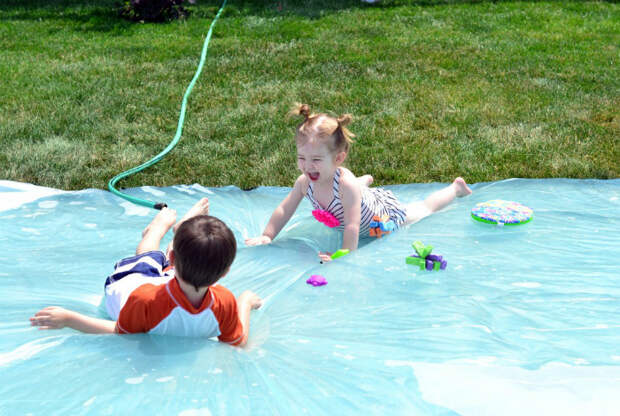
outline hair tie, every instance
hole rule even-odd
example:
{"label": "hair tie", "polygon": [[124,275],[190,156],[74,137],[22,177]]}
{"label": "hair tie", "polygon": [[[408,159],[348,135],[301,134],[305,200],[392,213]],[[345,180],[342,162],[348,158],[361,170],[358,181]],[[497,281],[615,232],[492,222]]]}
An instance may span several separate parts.
{"label": "hair tie", "polygon": [[347,126],[352,120],[352,116],[349,114],[344,114],[337,118],[337,121],[340,126],[343,127]]}
{"label": "hair tie", "polygon": [[303,115],[306,120],[309,118],[310,114],[310,109],[308,105],[306,104],[301,104],[299,108],[299,114],[302,115]]}

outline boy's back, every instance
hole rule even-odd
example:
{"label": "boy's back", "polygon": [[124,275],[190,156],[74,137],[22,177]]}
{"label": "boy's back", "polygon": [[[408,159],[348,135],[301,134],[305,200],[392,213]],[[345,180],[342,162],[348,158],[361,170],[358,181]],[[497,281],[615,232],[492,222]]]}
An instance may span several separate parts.
{"label": "boy's back", "polygon": [[[199,337],[217,337],[221,341],[237,346],[244,346],[249,332],[250,311],[261,306],[262,300],[251,291],[245,291],[236,299],[230,291],[216,283],[228,273],[236,255],[236,240],[231,230],[220,220],[208,215],[208,198],[201,198],[176,226],[176,211],[164,207],[144,230],[135,256],[124,259],[116,263],[114,273],[105,280],[105,303],[108,314],[112,320],[91,317],[69,310],[54,306],[44,308],[30,318],[31,325],[44,329],[57,329],[68,327],[87,333],[147,333]],[[175,233],[172,247],[168,252],[169,260],[159,249],[160,241],[171,227]]]}
{"label": "boy's back", "polygon": [[106,295],[105,304],[110,317],[117,320],[116,331],[120,333],[147,333],[165,335],[200,337],[211,337],[218,336],[219,341],[235,344],[241,341],[243,334],[243,328],[238,316],[236,299],[229,290],[219,285],[210,286],[199,307],[194,307],[183,292],[174,276],[174,269],[166,269],[167,265],[164,254],[158,251],[153,251],[123,260],[117,264],[115,273],[107,279],[105,291]]}

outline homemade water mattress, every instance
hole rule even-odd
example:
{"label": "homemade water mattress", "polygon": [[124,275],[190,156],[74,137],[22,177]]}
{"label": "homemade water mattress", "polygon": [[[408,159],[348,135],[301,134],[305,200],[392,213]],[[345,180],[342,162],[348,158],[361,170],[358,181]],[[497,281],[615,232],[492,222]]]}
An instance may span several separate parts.
{"label": "homemade water mattress", "polygon": [[[341,235],[314,220],[306,200],[272,245],[245,248],[243,238],[259,235],[288,188],[264,187],[245,192],[235,187],[208,188],[198,185],[129,189],[129,194],[166,202],[181,215],[200,197],[209,196],[212,214],[224,220],[236,234],[239,250],[231,271],[221,282],[237,295],[249,288],[265,299],[264,307],[252,314],[250,341],[246,349],[238,349],[209,340],[141,335],[123,336],[82,334],[72,330],[42,331],[29,326],[28,318],[44,306],[55,305],[106,318],[101,305],[104,281],[118,259],[133,254],[141,232],[156,212],[132,204],[101,190],[66,192],[0,180],[0,379],[0,414],[154,414],[179,415],[402,414],[481,415],[584,414],[613,415],[620,413],[620,227],[620,180],[514,180],[473,184],[473,195],[458,200],[443,211],[382,238],[363,241],[359,250],[328,264],[319,264],[317,251],[339,249]],[[534,220],[518,227],[499,227],[474,221],[469,214],[474,204],[495,199],[518,201],[534,210]],[[405,263],[418,239],[449,262],[445,270],[427,271]],[[417,201],[446,184],[395,185],[387,187],[405,202]],[[323,275],[329,284],[315,287],[305,282],[312,275]]]}

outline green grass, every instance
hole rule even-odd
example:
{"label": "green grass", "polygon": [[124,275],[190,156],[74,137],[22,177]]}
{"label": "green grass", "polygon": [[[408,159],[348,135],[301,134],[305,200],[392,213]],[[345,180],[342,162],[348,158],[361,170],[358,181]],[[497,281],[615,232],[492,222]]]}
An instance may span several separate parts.
{"label": "green grass", "polygon": [[[197,182],[206,186],[235,185],[246,188],[262,185],[291,185],[296,173],[293,133],[297,121],[285,118],[293,102],[308,102],[313,109],[338,114],[353,113],[355,122],[349,127],[358,137],[346,164],[357,174],[372,173],[377,184],[448,181],[460,175],[473,182],[523,177],[617,178],[620,172],[620,7],[615,2],[539,1],[533,2],[387,1],[371,6],[355,1],[230,1],[215,29],[203,73],[190,97],[183,136],[178,146],[160,163],[122,182],[121,186],[168,185]],[[113,175],[147,161],[166,147],[175,134],[182,96],[195,71],[203,40],[220,2],[199,0],[189,19],[165,24],[137,24],[118,19],[111,0],[3,0],[0,18],[0,178],[34,183],[61,189],[104,188]]]}

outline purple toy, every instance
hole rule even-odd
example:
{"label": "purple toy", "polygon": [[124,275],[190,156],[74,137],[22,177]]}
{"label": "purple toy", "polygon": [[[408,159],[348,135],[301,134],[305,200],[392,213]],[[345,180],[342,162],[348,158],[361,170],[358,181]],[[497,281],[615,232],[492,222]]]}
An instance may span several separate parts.
{"label": "purple toy", "polygon": [[447,266],[447,262],[442,256],[430,254],[433,247],[429,245],[425,246],[421,241],[417,241],[412,244],[417,254],[413,254],[406,258],[406,263],[419,266],[421,271],[425,269],[429,271],[436,270],[445,270]]}
{"label": "purple toy", "polygon": [[440,266],[440,270],[444,270],[447,266],[447,261],[443,260],[443,256],[430,254],[425,258],[426,262],[426,270],[432,271],[431,270],[435,269],[434,262],[439,262]]}
{"label": "purple toy", "polygon": [[306,283],[315,286],[320,286],[325,285],[327,284],[327,280],[323,276],[319,275],[311,275],[309,279],[307,279]]}

